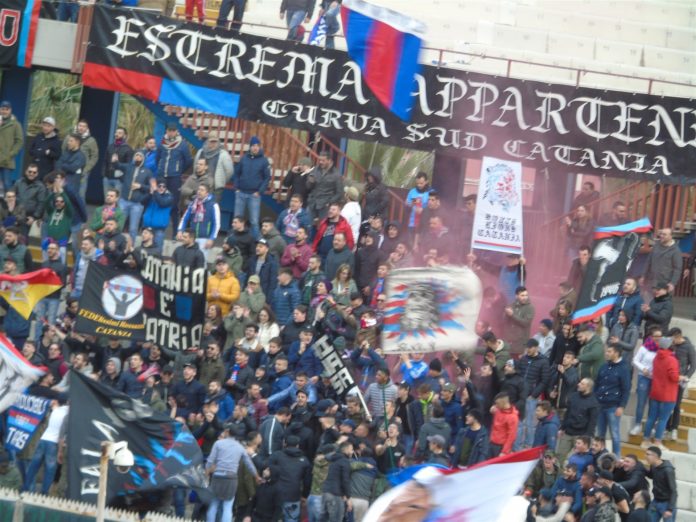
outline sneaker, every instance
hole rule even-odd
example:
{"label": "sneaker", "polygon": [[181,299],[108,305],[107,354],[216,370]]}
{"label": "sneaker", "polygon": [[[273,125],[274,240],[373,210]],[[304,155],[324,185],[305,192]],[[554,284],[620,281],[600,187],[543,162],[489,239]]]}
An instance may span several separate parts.
{"label": "sneaker", "polygon": [[654,445],[659,448],[662,452],[667,451],[668,451],[668,448],[661,442],[659,442]]}
{"label": "sneaker", "polygon": [[673,429],[672,431],[671,429],[671,439],[675,441],[679,440],[678,439],[678,431],[677,429]]}
{"label": "sneaker", "polygon": [[641,429],[642,429],[640,424],[636,424],[629,432],[629,434],[633,436],[639,435],[641,433]]}
{"label": "sneaker", "polygon": [[652,445],[650,441],[648,439],[644,439],[641,443],[640,445],[641,449],[646,450]]}
{"label": "sneaker", "polygon": [[664,433],[663,438],[665,440],[672,440],[672,436],[670,431],[668,430],[667,429]]}

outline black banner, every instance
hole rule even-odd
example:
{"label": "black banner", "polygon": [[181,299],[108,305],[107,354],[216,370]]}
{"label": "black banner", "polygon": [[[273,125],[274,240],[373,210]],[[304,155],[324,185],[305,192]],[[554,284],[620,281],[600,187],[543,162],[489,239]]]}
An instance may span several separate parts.
{"label": "black banner", "polygon": [[[23,32],[24,18],[28,13],[31,17],[33,11],[32,7],[35,1],[40,5],[39,0],[29,0],[29,9],[27,10],[27,0],[3,0],[0,10],[0,67],[7,67],[11,66],[24,65],[26,58],[27,42],[22,43],[21,33]],[[35,27],[27,30],[33,31]],[[36,14],[38,17],[38,10]]]}
{"label": "black banner", "polygon": [[360,69],[344,52],[239,33],[170,19],[152,14],[97,5],[84,72],[85,84],[137,94],[156,100],[182,95],[190,106],[206,110],[204,96],[196,93],[200,87],[234,94],[236,101],[236,117],[285,126],[327,131],[332,134],[412,148],[449,151],[470,157],[486,155],[559,170],[590,172],[648,178],[672,176],[696,177],[696,111],[689,100],[676,98],[550,84],[426,66],[416,78],[413,94],[416,98],[411,123],[403,123],[380,104],[362,81]]}
{"label": "black banner", "polygon": [[193,269],[187,266],[180,266],[158,256],[143,253],[141,275],[144,286],[144,310],[145,336],[147,340],[174,350],[184,350],[191,346],[199,345],[202,334],[205,312],[207,279],[208,275],[205,268]]}
{"label": "black banner", "polygon": [[119,473],[114,467],[113,463],[109,463],[108,478],[107,503],[113,504],[119,497],[171,487],[205,488],[203,461],[203,455],[196,441],[185,425],[153,410],[147,405],[77,372],[71,372],[69,399],[70,409],[68,420],[68,497],[90,503],[96,503],[99,486],[99,467],[102,442],[127,442],[129,450],[133,453],[135,465],[125,473]]}
{"label": "black banner", "polygon": [[591,257],[588,263],[578,298],[576,310],[573,315],[572,320],[573,324],[584,323],[602,315],[610,310],[620,292],[627,272],[640,247],[640,236],[652,229],[650,222],[646,217],[637,221],[613,227],[602,227],[595,232]]}
{"label": "black banner", "polygon": [[79,303],[79,309],[76,322],[76,331],[93,335],[113,337],[127,339],[131,341],[145,341],[145,325],[143,321],[143,284],[137,274],[123,273],[112,268],[104,266],[94,262],[90,262],[86,274],[83,291]]}
{"label": "black banner", "polygon": [[345,365],[341,357],[332,344],[327,336],[323,336],[313,344],[313,348],[317,356],[321,361],[324,368],[324,373],[330,376],[331,385],[340,397],[344,397],[349,394],[360,394],[359,390],[349,370]]}

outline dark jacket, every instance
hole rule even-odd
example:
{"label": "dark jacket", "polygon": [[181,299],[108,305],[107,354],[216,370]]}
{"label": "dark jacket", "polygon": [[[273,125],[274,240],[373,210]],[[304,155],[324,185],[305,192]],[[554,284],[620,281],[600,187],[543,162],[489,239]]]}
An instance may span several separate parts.
{"label": "dark jacket", "polygon": [[[128,201],[143,204],[149,199],[150,193],[150,180],[153,174],[149,169],[144,166],[137,166],[131,162],[126,164],[121,164],[120,167],[123,171],[124,175],[122,179],[123,183],[123,189],[120,198]],[[133,182],[140,184],[140,188],[130,190]]]}
{"label": "dark jacket", "polygon": [[54,170],[57,161],[61,155],[62,143],[58,135],[57,129],[55,129],[48,137],[41,133],[37,134],[32,141],[29,152],[32,162],[36,163],[39,171],[39,175],[37,179],[41,180],[48,173]]}
{"label": "dark jacket", "polygon": [[172,259],[175,264],[181,266],[186,266],[194,268],[201,268],[206,266],[206,261],[204,255],[196,243],[190,246],[180,245],[173,251]]}
{"label": "dark jacket", "polygon": [[642,315],[641,307],[643,303],[643,300],[638,289],[635,292],[629,295],[622,294],[617,297],[612,308],[607,314],[607,327],[611,329],[618,320],[619,311],[625,311],[630,318],[632,323],[639,326],[641,321]]}
{"label": "dark jacket", "polygon": [[[366,185],[362,212],[363,220],[375,215],[387,216],[389,207],[389,195],[387,187],[382,182],[382,173],[380,167],[371,167],[366,175]],[[368,177],[372,177],[374,181],[370,182]]]}
{"label": "dark jacket", "polygon": [[300,195],[305,205],[307,205],[309,190],[307,187],[308,173],[303,174],[289,169],[282,181],[282,186],[289,188],[288,192],[287,201],[289,201],[294,194]]}
{"label": "dark jacket", "polygon": [[157,150],[157,177],[160,178],[181,176],[192,164],[192,159],[188,145],[179,135],[173,140],[168,140],[164,137]]}
{"label": "dark jacket", "polygon": [[311,483],[311,473],[312,467],[309,461],[298,447],[288,447],[280,451],[273,453],[269,461],[269,465],[271,472],[271,477],[277,481],[277,498],[279,503],[288,502],[297,502],[303,497],[307,497]]}
{"label": "dark jacket", "polygon": [[631,497],[638,491],[648,489],[648,483],[646,479],[646,469],[642,462],[638,461],[633,469],[629,472],[625,471],[622,467],[617,467],[614,472],[615,481],[627,491]]}
{"label": "dark jacket", "polygon": [[383,257],[381,252],[375,243],[374,245],[360,247],[355,255],[355,270],[354,279],[360,292],[364,288],[369,286],[376,275],[379,264]]}
{"label": "dark jacket", "polygon": [[67,175],[80,175],[85,167],[86,163],[86,159],[84,154],[79,148],[76,150],[65,150],[60,157],[56,164],[56,170],[62,171]]}
{"label": "dark jacket", "polygon": [[[130,164],[133,158],[134,151],[126,141],[119,143],[113,142],[107,146],[105,158],[106,158],[104,169],[104,177],[107,179],[118,179],[123,180],[123,176],[125,175],[124,164]],[[111,161],[113,154],[117,155],[119,161],[113,162]]]}
{"label": "dark jacket", "polygon": [[555,448],[556,446],[557,435],[560,424],[560,420],[557,414],[551,411],[547,416],[540,420],[535,430],[533,442],[533,447],[537,447],[545,444],[548,448]]}
{"label": "dark jacket", "polygon": [[254,155],[249,152],[243,155],[239,162],[235,165],[232,180],[235,189],[247,194],[252,194],[257,192],[261,194],[266,191],[271,177],[269,160],[264,156],[263,150],[260,150],[258,154]]}
{"label": "dark jacket", "polygon": [[308,178],[306,184],[308,190],[311,191],[308,198],[307,206],[312,212],[314,216],[321,215],[323,210],[327,208],[331,202],[341,200],[344,194],[343,179],[339,171],[333,166],[324,172],[317,166],[306,174]]}
{"label": "dark jacket", "polygon": [[237,247],[239,250],[244,262],[242,270],[246,271],[248,264],[250,258],[255,255],[255,248],[256,242],[250,230],[246,228],[243,231],[239,232],[233,230],[226,239],[227,244],[233,247]]}
{"label": "dark jacket", "polygon": [[538,354],[535,358],[525,355],[520,358],[517,363],[517,372],[523,377],[526,388],[526,394],[534,398],[538,398],[541,394],[546,392],[549,381],[550,370],[548,358]]}
{"label": "dark jacket", "polygon": [[592,393],[586,395],[576,391],[571,394],[568,399],[567,408],[566,412],[561,424],[561,429],[567,434],[572,436],[587,435],[594,435],[596,424],[599,412],[599,404],[594,394]]}
{"label": "dark jacket", "polygon": [[322,488],[322,492],[332,494],[339,497],[344,496],[350,498],[351,493],[350,484],[350,461],[344,454],[337,451],[337,452],[327,458],[330,462],[327,476]]}
{"label": "dark jacket", "polygon": [[607,362],[601,366],[597,375],[594,389],[597,400],[602,408],[619,407],[625,408],[630,395],[631,379],[631,370],[623,358],[616,362]]}
{"label": "dark jacket", "polygon": [[452,435],[450,426],[444,418],[433,418],[428,422],[424,423],[419,431],[418,438],[417,455],[423,458],[427,455],[428,445],[427,438],[434,435],[441,435],[448,444],[451,441]]}
{"label": "dark jacket", "polygon": [[656,501],[667,501],[669,504],[669,509],[674,512],[677,505],[677,490],[675,470],[671,462],[664,460],[661,465],[649,468],[647,476],[653,480],[653,496]]}
{"label": "dark jacket", "polygon": [[562,373],[558,371],[557,364],[551,368],[551,377],[549,385],[549,390],[555,390],[557,395],[551,400],[556,409],[566,409],[569,396],[574,392],[580,379],[577,367],[571,366]]}
{"label": "dark jacket", "polygon": [[300,293],[296,281],[292,280],[289,285],[285,286],[277,285],[272,297],[272,307],[277,319],[278,324],[283,325],[292,319],[292,314],[294,309],[300,302]]}
{"label": "dark jacket", "polygon": [[653,284],[661,283],[677,285],[681,277],[683,265],[681,252],[675,240],[671,245],[666,247],[658,242],[655,243],[648,259],[644,274],[645,279]]}
{"label": "dark jacket", "polygon": [[673,313],[673,303],[671,294],[665,294],[665,295],[653,298],[649,305],[651,309],[643,313],[643,318],[645,321],[645,330],[646,336],[649,329],[653,326],[659,326],[663,332],[667,332]]}
{"label": "dark jacket", "polygon": [[515,372],[515,373],[507,375],[505,377],[501,382],[500,388],[501,392],[505,392],[509,395],[511,404],[515,406],[520,413],[520,415],[524,415],[526,399],[529,393],[525,391],[526,387],[525,380],[519,373]]}
{"label": "dark jacket", "polygon": [[451,429],[452,439],[454,439],[463,427],[463,414],[461,402],[454,396],[451,401],[447,402],[441,399],[441,405],[444,411],[444,417]]}
{"label": "dark jacket", "polygon": [[683,376],[691,377],[696,370],[696,351],[693,345],[689,339],[685,337],[683,344],[673,344],[672,347],[679,362],[679,374]]}
{"label": "dark jacket", "polygon": [[348,246],[345,246],[342,250],[338,251],[333,248],[331,248],[326,257],[323,267],[324,273],[328,279],[333,280],[336,276],[337,268],[342,264],[348,264],[353,271],[355,264],[355,256]]}
{"label": "dark jacket", "polygon": [[189,384],[182,380],[175,383],[171,390],[171,394],[176,398],[183,397],[186,403],[184,407],[178,407],[177,414],[185,418],[191,413],[199,413],[202,409],[206,395],[206,389],[201,383],[194,378]]}
{"label": "dark jacket", "polygon": [[[265,296],[272,298],[275,289],[277,285],[278,263],[277,259],[271,254],[267,253],[265,261],[261,266],[258,273],[261,288]],[[247,268],[247,272],[248,278],[256,273],[257,256],[253,256],[249,260]]]}
{"label": "dark jacket", "polygon": [[261,446],[259,449],[259,454],[265,459],[270,457],[276,452],[281,451],[285,434],[285,427],[281,422],[276,419],[275,415],[269,415],[260,426],[259,431],[263,441]]}
{"label": "dark jacket", "polygon": [[[487,460],[490,454],[489,445],[489,435],[487,430],[483,425],[479,430],[473,433],[469,427],[461,428],[457,433],[454,444],[455,448],[452,464],[453,466],[460,465],[471,466]],[[470,432],[474,434],[473,440],[470,444],[468,457],[466,463],[461,463],[461,454],[464,447],[465,441],[470,440],[467,436]]]}
{"label": "dark jacket", "polygon": [[48,195],[47,189],[43,183],[38,177],[31,181],[24,176],[15,183],[13,189],[15,190],[17,199],[16,202],[24,207],[27,217],[32,217],[40,220],[43,215],[45,202]]}

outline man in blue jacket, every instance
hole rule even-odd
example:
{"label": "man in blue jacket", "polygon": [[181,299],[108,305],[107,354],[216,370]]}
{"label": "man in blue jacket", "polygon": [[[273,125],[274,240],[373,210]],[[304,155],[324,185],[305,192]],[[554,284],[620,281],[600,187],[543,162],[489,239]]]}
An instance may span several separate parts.
{"label": "man in blue jacket", "polygon": [[557,435],[560,427],[560,420],[558,416],[553,410],[549,401],[540,401],[537,405],[535,413],[538,423],[534,436],[533,447],[544,445],[551,449],[556,448]]}
{"label": "man in blue jacket", "polygon": [[247,271],[248,278],[255,274],[259,276],[262,290],[268,301],[272,298],[277,285],[278,263],[277,259],[270,253],[267,241],[263,238],[256,241],[256,255],[249,260]]}
{"label": "man in blue jacket", "polygon": [[[192,166],[192,158],[187,144],[179,133],[176,122],[171,122],[167,124],[165,134],[157,150],[157,177],[166,181],[167,188],[172,194],[175,201],[179,201],[182,182],[182,174]],[[172,222],[175,228],[178,221],[178,211],[175,205],[172,209]]]}
{"label": "man in blue jacket", "polygon": [[177,230],[177,239],[181,241],[183,231],[189,228],[193,229],[196,239],[197,244],[206,257],[208,252],[213,246],[220,229],[220,210],[213,195],[209,193],[210,189],[206,184],[199,184],[197,191],[197,195],[189,205],[185,213],[182,217]]}
{"label": "man in blue jacket", "polygon": [[597,425],[597,432],[600,437],[605,437],[608,425],[611,433],[613,454],[620,455],[620,420],[629,398],[631,383],[631,371],[626,362],[621,356],[621,349],[617,346],[610,346],[605,349],[605,363],[601,366],[598,372],[595,385],[595,395],[600,406],[600,410]]}
{"label": "man in blue jacket", "polygon": [[245,217],[247,206],[249,210],[249,219],[254,237],[259,238],[260,231],[259,224],[261,194],[267,190],[271,176],[269,160],[264,156],[258,136],[252,136],[249,146],[249,150],[235,166],[232,180],[236,193],[234,215]]}
{"label": "man in blue jacket", "polygon": [[633,323],[640,327],[642,316],[641,308],[643,301],[635,279],[631,277],[627,277],[624,281],[621,294],[617,296],[612,308],[607,314],[607,326],[610,330],[616,324],[620,312],[625,311],[628,317],[630,316]]}
{"label": "man in blue jacket", "polygon": [[272,307],[279,325],[286,325],[292,317],[293,310],[300,302],[300,293],[296,282],[293,278],[291,269],[285,267],[278,269],[278,286],[276,287],[272,297]]}

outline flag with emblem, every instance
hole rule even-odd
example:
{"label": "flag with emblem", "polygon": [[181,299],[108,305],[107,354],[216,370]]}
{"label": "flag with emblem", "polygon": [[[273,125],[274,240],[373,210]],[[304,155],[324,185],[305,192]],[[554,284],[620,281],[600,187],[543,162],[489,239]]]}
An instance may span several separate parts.
{"label": "flag with emblem", "polygon": [[18,398],[28,386],[34,382],[45,373],[44,369],[35,366],[28,362],[25,358],[4,335],[0,334],[0,413],[15,403]]}
{"label": "flag with emblem", "polygon": [[0,275],[0,296],[23,317],[28,320],[30,318],[32,311],[41,299],[60,289],[63,285],[58,275],[52,269],[44,268],[39,270],[19,275]]}

